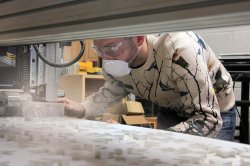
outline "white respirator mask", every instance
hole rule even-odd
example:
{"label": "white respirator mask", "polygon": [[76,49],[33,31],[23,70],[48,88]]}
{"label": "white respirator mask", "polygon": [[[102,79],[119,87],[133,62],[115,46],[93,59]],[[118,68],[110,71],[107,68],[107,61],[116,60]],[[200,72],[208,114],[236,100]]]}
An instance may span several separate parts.
{"label": "white respirator mask", "polygon": [[128,62],[121,60],[103,60],[103,67],[107,73],[113,76],[118,77],[122,77],[128,75],[129,75],[131,70],[130,65],[135,59],[138,56],[139,52],[139,51],[141,47],[140,46],[137,52],[129,61],[130,62]]}
{"label": "white respirator mask", "polygon": [[103,60],[103,66],[106,72],[111,75],[116,77],[120,77],[128,75],[130,73],[131,69],[129,66],[130,65],[126,62],[121,60]]}

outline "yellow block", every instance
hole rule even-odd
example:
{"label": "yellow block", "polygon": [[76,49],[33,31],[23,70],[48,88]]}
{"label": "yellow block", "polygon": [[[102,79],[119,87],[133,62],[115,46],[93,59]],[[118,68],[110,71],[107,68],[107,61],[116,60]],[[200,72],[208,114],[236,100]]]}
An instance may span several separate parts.
{"label": "yellow block", "polygon": [[79,61],[80,67],[81,72],[82,71],[86,71],[92,68],[93,68],[93,62],[91,61],[82,62],[84,61],[80,62]]}

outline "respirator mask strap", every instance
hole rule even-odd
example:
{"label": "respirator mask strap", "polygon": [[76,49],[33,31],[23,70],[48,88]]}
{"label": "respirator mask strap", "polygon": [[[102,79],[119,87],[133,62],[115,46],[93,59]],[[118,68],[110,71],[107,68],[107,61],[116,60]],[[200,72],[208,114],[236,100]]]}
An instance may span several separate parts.
{"label": "respirator mask strap", "polygon": [[139,52],[141,48],[141,46],[139,46],[137,53],[127,62],[129,67],[131,67],[131,65],[139,54]]}

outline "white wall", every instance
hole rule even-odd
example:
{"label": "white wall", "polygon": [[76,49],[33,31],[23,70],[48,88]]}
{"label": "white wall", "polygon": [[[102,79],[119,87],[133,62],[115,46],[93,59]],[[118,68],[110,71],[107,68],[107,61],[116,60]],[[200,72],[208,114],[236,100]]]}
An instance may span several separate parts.
{"label": "white wall", "polygon": [[217,55],[223,54],[242,53],[246,53],[250,54],[250,26],[242,26],[238,27],[234,27],[218,28],[214,29],[196,30],[195,32],[199,33],[205,40],[207,44],[211,45],[210,46],[216,54]]}

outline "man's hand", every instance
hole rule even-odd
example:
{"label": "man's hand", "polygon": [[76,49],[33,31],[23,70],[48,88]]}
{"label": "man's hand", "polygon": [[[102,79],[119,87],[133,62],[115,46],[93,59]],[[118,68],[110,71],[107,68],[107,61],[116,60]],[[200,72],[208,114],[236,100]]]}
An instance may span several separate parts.
{"label": "man's hand", "polygon": [[85,110],[83,106],[81,104],[69,99],[65,97],[61,98],[57,98],[56,102],[61,103],[63,103],[65,106],[66,115],[70,116],[79,117],[83,116],[85,112]]}
{"label": "man's hand", "polygon": [[112,119],[110,119],[106,121],[108,122],[106,123],[115,124],[120,124],[118,122]]}

